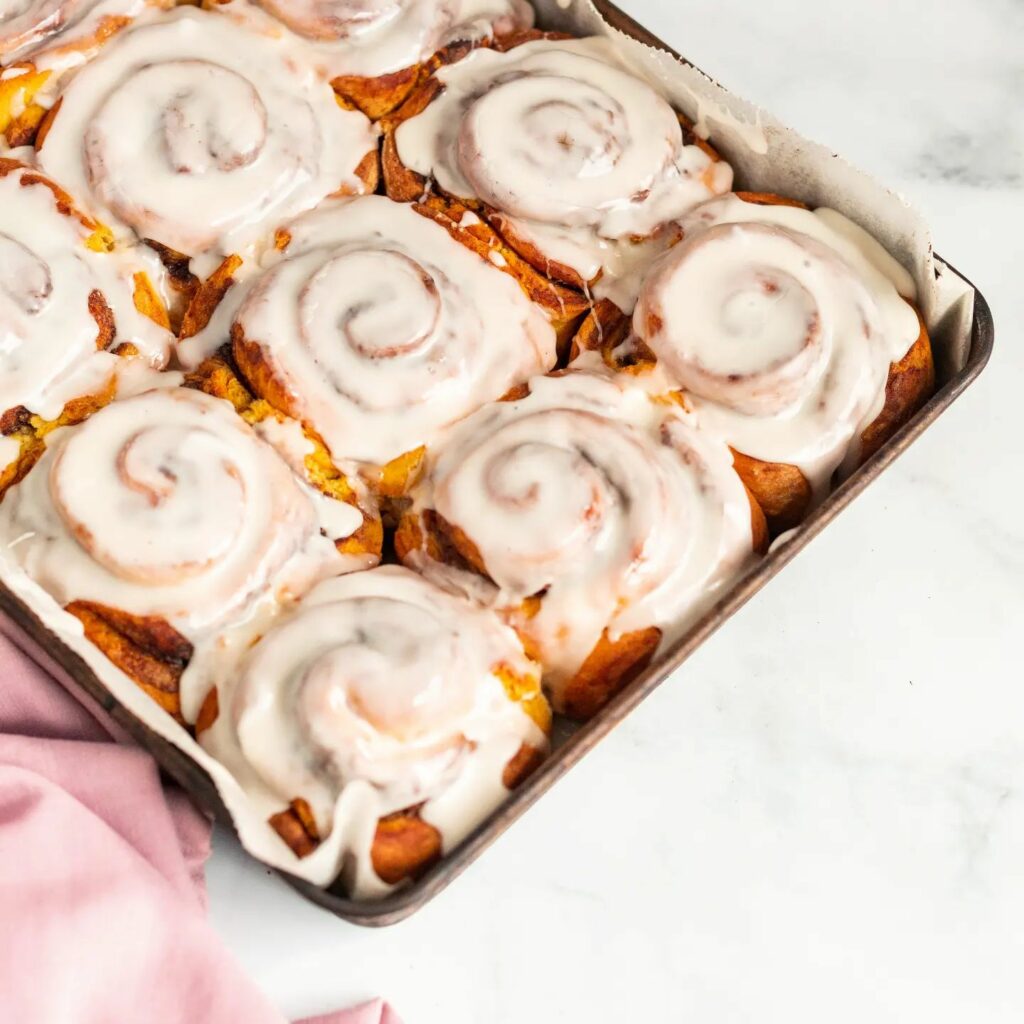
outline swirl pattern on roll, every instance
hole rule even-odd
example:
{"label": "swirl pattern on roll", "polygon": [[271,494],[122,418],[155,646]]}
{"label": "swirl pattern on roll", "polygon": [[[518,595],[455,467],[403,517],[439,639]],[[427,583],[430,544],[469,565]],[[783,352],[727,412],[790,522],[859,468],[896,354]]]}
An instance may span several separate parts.
{"label": "swirl pattern on roll", "polygon": [[276,19],[307,44],[315,60],[329,77],[343,76],[378,77],[415,67],[451,41],[483,39],[532,26],[533,10],[525,0],[301,0],[295,3],[290,0],[231,0],[218,6],[228,15],[258,24],[268,16]]}
{"label": "swirl pattern on roll", "polygon": [[547,748],[547,709],[540,692],[538,667],[527,658],[515,633],[495,617],[400,567],[391,566],[324,581],[252,648],[220,696],[221,715],[201,740],[215,755],[254,773],[281,805],[300,799],[310,808],[320,841],[333,835],[335,858],[352,842],[356,856],[369,853],[358,845],[366,836],[339,806],[339,797],[352,787],[363,792],[370,805],[362,810],[374,823],[386,814],[423,805],[419,814],[439,830],[446,845],[456,842],[508,793],[503,781],[505,769],[524,745],[542,754]]}
{"label": "swirl pattern on roll", "polygon": [[824,489],[854,440],[882,409],[890,365],[903,357],[919,335],[919,321],[911,303],[916,290],[909,274],[869,235],[833,210],[810,211],[793,205],[760,205],[729,195],[706,204],[681,221],[685,239],[666,254],[647,276],[633,319],[633,331],[655,355],[668,382],[683,389],[704,426],[743,453],[761,460],[798,465],[819,492]]}
{"label": "swirl pattern on roll", "polygon": [[326,206],[294,222],[287,230],[290,244],[262,276],[231,291],[204,332],[178,346],[183,362],[193,366],[231,336],[237,362],[254,388],[284,412],[312,425],[336,456],[381,465],[433,440],[441,429],[489,400],[497,399],[516,383],[555,365],[555,333],[546,318],[512,279],[454,240],[444,229],[406,206],[381,197],[365,197]]}
{"label": "swirl pattern on roll", "polygon": [[122,232],[130,231],[190,256],[241,252],[283,220],[310,208],[329,194],[366,190],[358,170],[375,150],[376,132],[362,113],[340,109],[331,89],[284,41],[249,30],[232,21],[188,7],[179,9],[156,22],[134,26],[115,39],[67,85],[40,150],[40,164],[80,195],[89,197],[101,218]]}
{"label": "swirl pattern on roll", "polygon": [[274,592],[300,591],[308,582],[337,569],[339,558],[331,542],[322,536],[315,507],[284,461],[235,414],[231,404],[185,388],[152,391],[108,405],[83,423],[54,433],[40,462],[0,505],[0,534],[17,562],[63,606],[77,599],[164,619],[190,640],[248,613],[254,602]]}
{"label": "swirl pattern on roll", "polygon": [[696,145],[686,145],[676,112],[655,90],[625,69],[606,40],[532,41],[503,53],[484,49],[437,73],[443,88],[422,112],[400,124],[396,134],[397,151],[406,166],[436,181],[449,195],[480,200],[502,215],[506,224],[535,244],[546,257],[575,269],[584,280],[593,280],[614,257],[613,245],[649,236],[697,204],[731,187],[731,168]]}
{"label": "swirl pattern on roll", "polygon": [[[606,629],[614,636],[653,626],[674,634],[714,600],[751,558],[754,546],[750,500],[732,467],[728,448],[698,431],[680,406],[652,401],[646,394],[600,372],[592,362],[593,372],[579,370],[531,381],[527,398],[487,406],[454,428],[424,481],[414,494],[414,510],[438,514],[458,536],[456,546],[490,582],[482,584],[415,551],[406,560],[426,573],[470,588],[482,601],[511,611],[516,626],[536,644],[557,708],[562,686],[576,673]],[[530,598],[540,598],[539,610],[523,606]]]}
{"label": "swirl pattern on roll", "polygon": [[171,334],[138,311],[134,301],[135,275],[139,273],[128,254],[103,252],[97,225],[72,209],[69,197],[37,172],[14,161],[0,158],[0,413],[20,406],[47,419],[56,418],[67,401],[106,387],[117,361],[111,350],[128,344],[152,366],[163,367],[169,358]]}

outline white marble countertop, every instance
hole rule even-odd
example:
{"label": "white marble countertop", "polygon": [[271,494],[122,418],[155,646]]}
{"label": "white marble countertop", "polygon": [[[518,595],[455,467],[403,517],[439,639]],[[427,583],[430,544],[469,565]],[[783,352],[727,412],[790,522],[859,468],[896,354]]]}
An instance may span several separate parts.
{"label": "white marble countertop", "polygon": [[438,900],[406,923],[378,932],[360,930],[307,905],[219,834],[209,874],[213,921],[241,960],[287,1014],[310,1013],[382,993],[411,1024],[612,1024],[653,1021],[731,1024],[1015,1022],[1024,1020],[1024,684],[1019,642],[1024,614],[1024,335],[1024,4],[1019,0],[948,0],[939,6],[873,0],[770,3],[620,0],[630,13],[732,88],[901,189],[928,214],[939,250],[977,282],[993,306],[998,331],[995,357],[981,380],[871,489]]}

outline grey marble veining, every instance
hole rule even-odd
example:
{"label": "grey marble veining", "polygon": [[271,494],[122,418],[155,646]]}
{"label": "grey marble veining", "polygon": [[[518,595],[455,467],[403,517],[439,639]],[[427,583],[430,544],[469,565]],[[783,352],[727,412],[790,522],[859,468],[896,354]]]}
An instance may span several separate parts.
{"label": "grey marble veining", "polygon": [[1024,1019],[1024,675],[1019,651],[1024,607],[1024,4],[1019,0],[952,0],[935,6],[886,0],[709,4],[619,0],[629,11],[715,76],[906,193],[931,220],[938,249],[982,287],[998,322],[996,354],[981,381],[867,493],[452,888],[412,921],[380,933],[356,930],[304,905],[221,836],[209,874],[213,919],[246,966],[289,1014],[317,1011],[378,992],[391,998],[410,1024],[689,1022],[693,1024],[1016,1023]]}

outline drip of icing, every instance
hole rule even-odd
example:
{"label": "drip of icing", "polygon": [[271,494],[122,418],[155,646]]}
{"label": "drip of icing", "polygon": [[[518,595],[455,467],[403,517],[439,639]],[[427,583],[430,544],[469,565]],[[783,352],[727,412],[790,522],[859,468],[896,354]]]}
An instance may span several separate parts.
{"label": "drip of icing", "polygon": [[332,0],[328,2],[279,0],[234,0],[217,8],[222,13],[266,30],[269,24],[284,27],[302,41],[310,58],[329,78],[345,76],[376,77],[409,68],[427,59],[447,43],[457,40],[475,41],[532,27],[533,9],[523,0]]}
{"label": "drip of icing", "polygon": [[680,407],[653,401],[642,391],[595,370],[531,380],[531,395],[518,401],[491,404],[453,428],[426,479],[414,493],[414,508],[434,510],[464,533],[478,551],[494,586],[416,554],[413,565],[430,576],[472,588],[475,597],[496,608],[516,609],[526,597],[543,593],[539,612],[516,623],[538,645],[557,704],[559,686],[576,672],[607,626],[613,637],[654,625],[673,635],[683,630],[732,581],[752,556],[751,510],[746,491],[736,475],[727,446],[701,433]]}
{"label": "drip of icing", "polygon": [[532,241],[546,257],[569,266],[586,280],[614,272],[616,262],[630,258],[620,254],[709,197],[729,190],[733,174],[725,162],[715,162],[699,147],[685,145],[676,113],[655,90],[624,67],[609,40],[596,37],[578,40],[530,42],[504,53],[483,49],[436,73],[445,87],[423,112],[401,124],[395,136],[401,161],[455,196],[482,200],[501,214],[511,231]]}
{"label": "drip of icing", "polygon": [[915,287],[908,273],[868,234],[834,211],[752,204],[732,195],[706,203],[680,223],[686,239],[667,253],[648,275],[634,315],[633,330],[657,356],[664,379],[684,388],[702,426],[752,458],[798,465],[820,497],[857,436],[881,411],[890,364],[902,358],[918,336],[919,324],[910,304]]}
{"label": "drip of icing", "polygon": [[793,528],[779,534],[772,542],[769,548],[769,554],[773,553],[784,547],[798,536],[800,531],[799,528]]}
{"label": "drip of icing", "polygon": [[751,121],[744,120],[729,110],[723,103],[715,101],[687,86],[682,86],[697,109],[694,121],[694,132],[705,141],[710,138],[712,131],[710,125],[712,121],[728,129],[730,134],[741,141],[743,145],[752,153],[765,156],[769,150],[768,137],[761,121],[761,110],[755,110]]}
{"label": "drip of icing", "polygon": [[41,165],[78,194],[90,197],[103,219],[124,235],[134,232],[187,254],[242,252],[272,225],[299,213],[339,190],[362,191],[356,168],[375,145],[377,131],[361,113],[340,109],[330,88],[285,42],[244,28],[230,20],[186,6],[153,23],[131,27],[106,46],[63,90],[60,110],[39,154]]}
{"label": "drip of icing", "polygon": [[711,122],[716,123],[722,136],[728,136],[734,143],[754,154],[765,155],[770,150],[761,110],[745,103],[738,104],[747,116],[742,116],[735,101],[731,106],[714,94],[710,79],[695,67],[687,66],[680,73],[680,63],[674,55],[645,46],[620,30],[613,29],[612,36],[621,52],[623,61],[628,59],[635,73],[642,75],[660,92],[670,97],[681,109],[692,112],[693,130],[698,137],[707,141],[712,135]]}
{"label": "drip of icing", "polygon": [[85,244],[93,232],[72,213],[62,213],[55,194],[30,168],[16,167],[0,177],[0,412],[22,405],[46,419],[54,419],[70,399],[103,390],[117,361],[109,352],[97,352],[98,341],[112,349],[125,343],[133,345],[151,366],[166,365],[172,336],[136,310],[134,303],[132,254],[95,252]]}
{"label": "drip of icing", "polygon": [[268,258],[269,269],[261,276],[233,288],[204,332],[178,346],[183,363],[194,367],[239,329],[248,341],[258,343],[275,378],[294,399],[293,415],[314,426],[334,455],[380,465],[423,444],[431,444],[440,430],[524,379],[552,368],[556,359],[555,334],[549,322],[512,279],[451,238],[443,228],[406,206],[381,197],[365,197],[324,206],[287,227],[291,241],[282,254]]}
{"label": "drip of icing", "polygon": [[493,616],[400,567],[385,567],[322,582],[253,646],[235,669],[218,677],[220,716],[200,741],[247,786],[269,790],[283,806],[299,796],[308,802],[325,843],[312,857],[339,862],[345,852],[356,855],[355,889],[362,895],[382,889],[368,862],[377,818],[425,802],[420,814],[441,831],[444,848],[453,846],[508,794],[501,780],[504,768],[523,743],[545,751],[547,738],[520,706],[510,700],[494,670],[510,671],[524,679],[537,678],[537,667],[526,658],[514,633]]}
{"label": "drip of icing", "polygon": [[343,561],[322,531],[313,507],[284,462],[235,413],[230,404],[195,391],[162,389],[112,403],[78,426],[51,432],[44,456],[23,481],[9,491],[0,510],[0,542],[13,560],[62,605],[80,599],[140,614],[162,617],[194,643],[224,623],[243,618],[270,588],[278,596],[294,596],[322,576],[338,571]]}

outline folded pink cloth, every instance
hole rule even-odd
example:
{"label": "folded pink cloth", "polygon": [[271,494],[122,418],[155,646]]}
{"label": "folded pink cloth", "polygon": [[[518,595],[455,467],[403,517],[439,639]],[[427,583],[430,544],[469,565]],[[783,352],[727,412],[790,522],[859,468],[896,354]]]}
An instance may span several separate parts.
{"label": "folded pink cloth", "polygon": [[[283,1024],[284,1018],[242,972],[206,920],[203,865],[210,852],[210,822],[179,790],[163,788],[156,764],[143,750],[114,742],[124,739],[116,725],[84,696],[73,695],[0,634],[0,1020],[38,1023],[113,1024],[140,1020],[152,1024]],[[391,1008],[379,1000],[350,1010],[315,1018],[305,1024],[401,1024]]]}

